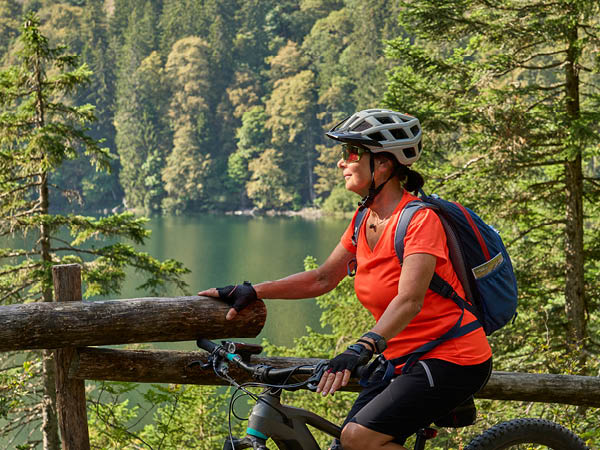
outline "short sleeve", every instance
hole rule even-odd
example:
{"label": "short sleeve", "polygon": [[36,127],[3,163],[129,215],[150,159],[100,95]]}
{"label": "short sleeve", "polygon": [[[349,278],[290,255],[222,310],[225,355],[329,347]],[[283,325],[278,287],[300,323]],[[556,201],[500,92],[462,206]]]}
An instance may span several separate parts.
{"label": "short sleeve", "polygon": [[340,241],[344,248],[350,252],[356,254],[357,249],[355,245],[353,244],[352,239],[356,217],[358,213],[357,209],[349,225],[343,234]]}
{"label": "short sleeve", "polygon": [[421,253],[430,254],[444,260],[448,259],[446,236],[440,220],[436,213],[431,208],[423,208],[415,213],[408,227],[404,241],[405,245],[404,253],[404,257],[413,254]]}

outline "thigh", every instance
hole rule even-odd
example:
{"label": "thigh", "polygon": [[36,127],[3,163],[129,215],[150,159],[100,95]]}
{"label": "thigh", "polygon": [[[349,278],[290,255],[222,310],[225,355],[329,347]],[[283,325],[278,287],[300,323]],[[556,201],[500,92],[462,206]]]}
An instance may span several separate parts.
{"label": "thigh", "polygon": [[387,387],[376,395],[353,416],[350,420],[377,432],[392,436],[396,442],[402,443],[420,428],[428,426],[436,419],[446,414],[481,388],[489,376],[491,369],[491,360],[485,363],[473,366],[461,366],[437,359],[421,360],[406,374],[400,375]]}

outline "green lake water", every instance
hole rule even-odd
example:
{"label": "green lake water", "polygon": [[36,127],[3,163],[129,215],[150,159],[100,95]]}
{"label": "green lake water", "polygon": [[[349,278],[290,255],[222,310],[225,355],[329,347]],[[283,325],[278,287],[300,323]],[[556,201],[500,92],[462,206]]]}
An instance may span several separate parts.
{"label": "green lake water", "polygon": [[[323,262],[338,242],[348,220],[328,218],[311,220],[295,217],[198,216],[194,217],[163,217],[152,219],[147,225],[153,234],[142,249],[158,259],[174,258],[180,261],[192,272],[185,277],[191,294],[195,294],[202,289],[240,283],[245,280],[256,282],[281,278],[304,269],[304,260],[307,255],[314,256],[319,264]],[[257,338],[247,340],[258,343],[264,338],[277,345],[291,345],[294,338],[304,334],[307,326],[318,329],[320,313],[314,299],[300,300],[267,300],[267,320],[264,328]],[[139,281],[132,277],[124,287],[121,298],[143,297],[149,294],[134,290]],[[195,348],[194,342],[166,346],[190,349]],[[167,296],[182,295],[172,290]]]}

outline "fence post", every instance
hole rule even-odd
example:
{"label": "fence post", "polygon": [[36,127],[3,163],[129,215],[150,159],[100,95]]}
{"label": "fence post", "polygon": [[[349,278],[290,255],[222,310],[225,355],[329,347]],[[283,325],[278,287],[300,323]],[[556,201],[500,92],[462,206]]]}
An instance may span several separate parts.
{"label": "fence post", "polygon": [[[76,354],[76,349],[72,347],[54,349],[56,368],[56,376],[57,410],[63,450],[90,450],[85,391],[85,380],[69,378],[69,369],[73,358]],[[56,302],[82,301],[81,280],[81,267],[77,264],[52,266],[52,270],[55,298]]]}

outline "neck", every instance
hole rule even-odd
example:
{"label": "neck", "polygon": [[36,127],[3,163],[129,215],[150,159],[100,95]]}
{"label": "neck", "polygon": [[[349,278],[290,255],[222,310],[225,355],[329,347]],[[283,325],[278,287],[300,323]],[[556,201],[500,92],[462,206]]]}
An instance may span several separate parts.
{"label": "neck", "polygon": [[391,215],[400,201],[404,193],[404,190],[400,182],[396,177],[387,183],[381,191],[375,198],[373,202],[370,206],[371,211],[375,213],[378,218],[383,219]]}

